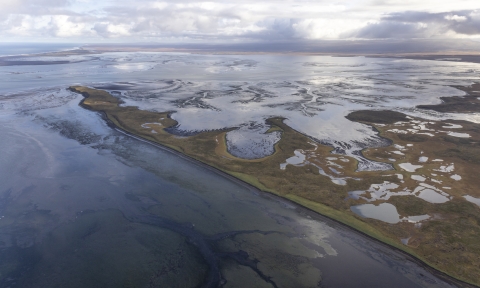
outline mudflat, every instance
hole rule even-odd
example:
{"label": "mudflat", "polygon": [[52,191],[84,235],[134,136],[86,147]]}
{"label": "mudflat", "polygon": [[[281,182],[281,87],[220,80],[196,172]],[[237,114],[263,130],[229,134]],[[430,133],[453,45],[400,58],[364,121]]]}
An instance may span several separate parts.
{"label": "mudflat", "polygon": [[453,86],[456,88],[465,92],[466,92],[466,95],[461,97],[441,97],[442,103],[437,105],[421,105],[417,106],[418,108],[432,110],[439,112],[462,113],[480,112],[480,84],[477,83],[470,86],[465,87],[461,86]]}
{"label": "mudflat", "polygon": [[[348,119],[370,125],[379,131],[380,135],[391,140],[392,145],[362,150],[363,155],[372,160],[390,163],[396,169],[387,171],[357,171],[357,160],[351,157],[331,153],[332,147],[316,142],[286,125],[281,118],[269,118],[265,123],[271,127],[267,133],[281,130],[281,138],[275,145],[275,153],[264,158],[252,160],[237,158],[230,154],[225,143],[225,130],[209,131],[182,137],[169,133],[168,129],[176,126],[177,122],[169,117],[170,111],[154,112],[141,110],[136,107],[120,106],[121,101],[106,91],[73,85],[70,90],[83,94],[85,98],[81,104],[84,108],[104,113],[105,117],[116,127],[147,140],[161,144],[240,179],[262,190],[284,197],[349,226],[412,255],[433,267],[465,282],[479,285],[480,273],[478,268],[480,223],[480,208],[468,199],[480,199],[480,181],[472,171],[477,171],[480,164],[480,125],[464,121],[445,120],[435,121],[409,117],[401,113],[390,111],[356,111],[347,116]],[[475,97],[478,86],[464,88],[467,94],[461,101]],[[342,171],[341,177],[334,177],[324,172],[332,167]],[[379,212],[381,216],[390,216],[390,223],[376,219]]]}

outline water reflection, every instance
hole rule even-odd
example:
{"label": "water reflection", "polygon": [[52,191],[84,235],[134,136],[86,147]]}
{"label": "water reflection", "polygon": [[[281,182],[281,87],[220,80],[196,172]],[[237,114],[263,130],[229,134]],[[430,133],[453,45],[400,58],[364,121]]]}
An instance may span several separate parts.
{"label": "water reflection", "polygon": [[[464,93],[447,85],[467,85],[476,79],[480,65],[471,63],[457,63],[395,59],[375,59],[359,57],[285,56],[250,55],[246,56],[193,55],[177,53],[124,53],[91,55],[20,57],[9,58],[4,67],[0,67],[2,78],[2,94],[27,89],[81,83],[111,91],[124,100],[126,105],[138,106],[142,109],[173,111],[172,117],[180,123],[173,131],[182,135],[199,131],[235,127],[240,127],[239,131],[230,131],[227,135],[227,145],[235,156],[247,158],[261,158],[271,152],[276,138],[274,134],[266,135],[265,119],[272,116],[281,116],[289,126],[335,148],[334,153],[346,154],[359,160],[358,170],[384,170],[393,169],[390,164],[366,160],[359,151],[367,146],[382,146],[387,144],[365,125],[351,122],[344,117],[350,110],[377,108],[395,109],[426,118],[443,117],[430,111],[419,111],[412,109],[415,105],[437,103],[440,96],[460,96]],[[20,62],[36,61],[43,65],[19,65]],[[447,116],[451,118],[467,117],[479,122],[476,116]],[[69,64],[53,64],[64,61]],[[262,141],[247,140],[262,138]]]}
{"label": "water reflection", "polygon": [[[128,104],[161,111],[176,110],[173,116],[180,124],[176,132],[235,127],[242,127],[227,136],[229,147],[237,147],[238,157],[263,143],[271,146],[277,141],[276,132],[268,135],[264,121],[269,116],[284,116],[292,127],[335,147],[337,153],[353,153],[366,145],[383,145],[374,132],[359,124],[353,124],[344,118],[349,109],[360,109],[373,105],[406,109],[416,104],[428,104],[444,94],[460,94],[457,90],[442,86],[448,84],[465,84],[476,76],[464,71],[477,68],[476,64],[460,63],[456,64],[384,59],[268,56],[207,56],[165,53],[107,53],[67,57],[68,65],[47,62],[61,59],[29,58],[29,61],[44,61],[43,65],[12,65],[1,67],[0,126],[0,248],[0,286],[9,287],[175,287],[216,286],[231,287],[407,287],[450,286],[403,256],[317,215],[283,200],[254,190],[233,179],[222,176],[198,164],[122,134],[109,128],[98,114],[81,109],[78,104],[82,97],[65,90],[66,86],[79,82],[113,91]],[[255,133],[264,135],[261,142],[249,143],[244,138],[254,138]],[[386,168],[380,163],[363,162],[366,168]],[[252,158],[259,157],[272,150],[263,149],[251,154]]]}
{"label": "water reflection", "polygon": [[126,286],[173,287],[216,286],[233,287],[352,287],[376,285],[394,287],[434,286],[439,287],[448,285],[399,254],[283,200],[259,192],[159,148],[128,137],[109,128],[98,114],[81,109],[78,105],[81,95],[69,101],[52,102],[48,109],[40,93],[36,100],[39,108],[21,112],[12,108],[0,115],[2,140],[0,144],[3,156],[0,160],[0,211],[1,283],[3,287],[113,287]]}

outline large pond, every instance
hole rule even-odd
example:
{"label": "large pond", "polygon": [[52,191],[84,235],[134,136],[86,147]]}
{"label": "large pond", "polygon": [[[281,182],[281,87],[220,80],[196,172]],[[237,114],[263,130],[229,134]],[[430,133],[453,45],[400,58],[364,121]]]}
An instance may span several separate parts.
{"label": "large pond", "polygon": [[[348,139],[337,130],[346,110],[372,105],[367,100],[354,104],[361,98],[407,110],[410,105],[435,102],[439,95],[461,93],[437,84],[445,78],[451,79],[446,84],[465,84],[476,66],[472,64],[458,64],[355,58],[255,56],[250,57],[139,53],[106,54],[70,57],[71,64],[13,65],[0,67],[0,224],[0,287],[331,287],[450,287],[406,256],[289,202],[258,191],[163,149],[122,134],[107,126],[100,115],[80,108],[78,104],[82,97],[64,90],[69,84],[80,83],[116,91],[127,103],[151,109],[179,111],[174,116],[180,123],[178,132],[211,129],[227,126],[241,127],[233,139],[263,131],[263,119],[271,115],[289,116],[289,124],[319,140],[343,143],[374,138],[374,134],[363,126],[353,127]],[[372,80],[374,65],[398,71],[380,84]],[[313,91],[323,85],[331,103],[309,102]],[[236,102],[247,95],[265,100]],[[242,152],[249,143],[240,142],[237,151]],[[379,98],[381,93],[393,93],[393,97]],[[242,106],[245,113],[232,113]],[[225,93],[235,88],[239,93]]]}

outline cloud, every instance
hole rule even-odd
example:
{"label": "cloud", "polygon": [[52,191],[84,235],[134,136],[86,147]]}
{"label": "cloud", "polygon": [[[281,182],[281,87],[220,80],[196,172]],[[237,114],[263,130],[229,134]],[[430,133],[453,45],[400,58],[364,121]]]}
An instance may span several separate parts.
{"label": "cloud", "polygon": [[[412,0],[374,0],[337,2],[324,0],[296,0],[274,1],[235,0],[227,1],[214,0],[207,2],[188,0],[133,0],[2,0],[2,7],[0,11],[0,37],[7,40],[25,37],[29,39],[62,39],[73,41],[97,41],[101,40],[130,42],[147,41],[205,41],[210,42],[241,41],[274,41],[279,42],[290,41],[328,39],[364,39],[454,37],[480,37],[480,11],[472,8],[480,6],[476,0],[467,0],[454,2],[445,0],[425,0],[420,2]],[[415,12],[412,8],[419,8]]]}
{"label": "cloud", "polygon": [[96,23],[92,29],[94,31],[99,35],[105,38],[119,37],[132,35],[131,34],[131,26],[129,25],[123,24],[101,23]]}
{"label": "cloud", "polygon": [[66,9],[70,3],[70,0],[2,0],[0,12],[0,16],[17,15],[39,16],[46,15],[72,14],[76,14],[73,11]]}
{"label": "cloud", "polygon": [[375,39],[382,38],[380,39],[389,38],[424,38],[425,32],[426,27],[413,23],[406,23],[391,21],[382,21],[378,23],[373,23],[369,24],[353,34],[349,34],[354,38]]}
{"label": "cloud", "polygon": [[391,13],[381,18],[380,21],[369,23],[363,27],[346,35],[353,38],[365,38],[369,39],[376,38],[423,38],[453,36],[480,36],[480,10],[471,10],[469,11],[457,11],[437,13],[433,13],[412,11]]}

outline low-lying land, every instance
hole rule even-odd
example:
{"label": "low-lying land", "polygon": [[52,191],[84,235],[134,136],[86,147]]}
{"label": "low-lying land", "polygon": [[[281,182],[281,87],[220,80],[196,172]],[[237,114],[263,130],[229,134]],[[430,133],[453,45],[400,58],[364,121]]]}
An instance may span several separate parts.
{"label": "low-lying land", "polygon": [[425,109],[433,110],[439,112],[461,113],[478,112],[480,111],[480,84],[474,84],[468,87],[458,86],[454,86],[454,87],[467,93],[465,96],[459,97],[441,97],[442,103],[437,105],[421,105],[417,106],[418,108]]}
{"label": "low-lying land", "polygon": [[[478,266],[480,258],[480,207],[474,202],[480,199],[480,181],[472,171],[478,171],[480,163],[480,125],[464,121],[430,121],[409,117],[403,114],[390,111],[359,111],[349,114],[348,119],[371,125],[379,131],[380,135],[394,141],[392,146],[363,150],[364,155],[372,160],[393,163],[395,171],[357,171],[357,161],[352,157],[331,154],[332,148],[316,142],[286,125],[281,118],[271,118],[266,121],[272,131],[281,131],[282,137],[275,147],[275,153],[265,158],[252,160],[240,159],[229,154],[225,141],[225,131],[209,131],[186,137],[181,137],[168,133],[165,128],[174,127],[178,123],[169,117],[169,112],[156,112],[140,110],[135,107],[121,107],[121,101],[105,91],[85,87],[75,86],[70,89],[87,97],[80,104],[85,108],[95,111],[103,112],[109,121],[122,130],[168,147],[227,173],[261,189],[284,197],[347,225],[415,256],[429,265],[454,277],[470,283],[480,284],[480,270]],[[375,218],[377,207],[388,208],[387,222]]]}

